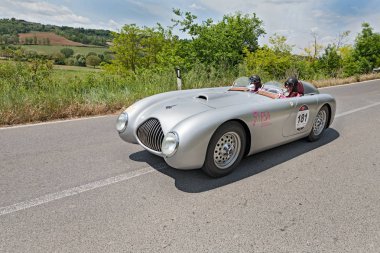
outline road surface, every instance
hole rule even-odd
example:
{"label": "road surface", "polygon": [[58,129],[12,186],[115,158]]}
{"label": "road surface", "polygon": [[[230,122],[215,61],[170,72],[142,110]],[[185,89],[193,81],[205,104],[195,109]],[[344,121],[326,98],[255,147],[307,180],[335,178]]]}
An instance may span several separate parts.
{"label": "road surface", "polygon": [[199,170],[189,171],[179,171],[168,167],[163,160],[150,154],[137,145],[125,143],[118,136],[115,129],[116,115],[87,119],[49,123],[0,129],[0,252],[351,252],[380,253],[380,80],[323,89],[320,92],[333,94],[337,101],[337,116],[332,126],[318,142],[311,143],[301,140],[244,159],[238,169],[228,176],[220,179],[211,179]]}

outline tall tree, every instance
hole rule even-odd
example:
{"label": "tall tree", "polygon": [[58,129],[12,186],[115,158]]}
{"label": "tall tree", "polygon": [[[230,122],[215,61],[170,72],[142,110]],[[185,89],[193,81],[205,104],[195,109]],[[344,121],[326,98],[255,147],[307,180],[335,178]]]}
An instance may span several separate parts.
{"label": "tall tree", "polygon": [[362,30],[356,38],[354,48],[354,55],[360,65],[362,72],[369,72],[375,67],[380,66],[380,34],[373,32],[373,28],[371,27],[369,23],[362,23]]}
{"label": "tall tree", "polygon": [[134,24],[130,25],[125,25],[120,33],[114,33],[114,40],[111,49],[115,54],[115,58],[112,62],[112,66],[118,69],[122,69],[136,73],[139,68],[153,68],[162,63],[162,52],[169,47],[165,46],[170,42],[161,26],[157,28],[139,27]]}
{"label": "tall tree", "polygon": [[204,63],[211,64],[215,63],[220,64],[235,65],[242,62],[244,54],[243,51],[246,47],[251,52],[257,50],[258,46],[258,38],[266,33],[262,27],[262,22],[255,14],[249,15],[242,15],[240,12],[233,15],[225,15],[220,22],[214,23],[212,19],[208,19],[200,24],[195,22],[197,17],[189,12],[183,14],[179,9],[175,9],[174,13],[180,19],[176,20],[172,20],[175,25],[179,25],[181,30],[188,33],[192,38],[191,43],[187,45],[189,50],[188,54],[193,62],[198,61]]}

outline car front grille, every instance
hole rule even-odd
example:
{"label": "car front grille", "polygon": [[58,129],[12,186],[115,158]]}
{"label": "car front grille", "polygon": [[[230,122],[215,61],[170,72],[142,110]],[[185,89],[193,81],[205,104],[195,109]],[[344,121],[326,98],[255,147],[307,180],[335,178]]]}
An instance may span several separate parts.
{"label": "car front grille", "polygon": [[157,119],[153,118],[150,118],[140,125],[137,130],[137,136],[141,143],[145,146],[155,151],[161,152],[161,146],[164,136],[160,123]]}

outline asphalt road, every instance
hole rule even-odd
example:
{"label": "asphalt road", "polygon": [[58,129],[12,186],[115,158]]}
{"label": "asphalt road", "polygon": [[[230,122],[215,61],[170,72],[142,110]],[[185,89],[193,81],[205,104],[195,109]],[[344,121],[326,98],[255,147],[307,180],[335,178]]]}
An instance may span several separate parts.
{"label": "asphalt road", "polygon": [[179,171],[166,166],[163,160],[148,153],[138,146],[123,142],[118,136],[114,127],[116,115],[97,118],[0,129],[0,252],[355,252],[380,253],[380,80],[324,89],[321,92],[333,94],[337,100],[337,117],[332,126],[318,142],[312,143],[302,140],[273,149],[244,159],[237,171],[222,179],[210,179],[199,170],[191,171]]}

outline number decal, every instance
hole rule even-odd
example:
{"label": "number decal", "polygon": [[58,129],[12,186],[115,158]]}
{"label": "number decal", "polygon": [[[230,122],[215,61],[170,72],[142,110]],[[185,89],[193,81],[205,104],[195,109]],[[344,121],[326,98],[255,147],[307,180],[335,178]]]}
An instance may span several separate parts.
{"label": "number decal", "polygon": [[296,128],[299,132],[301,130],[307,125],[309,117],[309,109],[307,105],[302,105],[304,106],[301,106],[297,114],[296,121]]}

